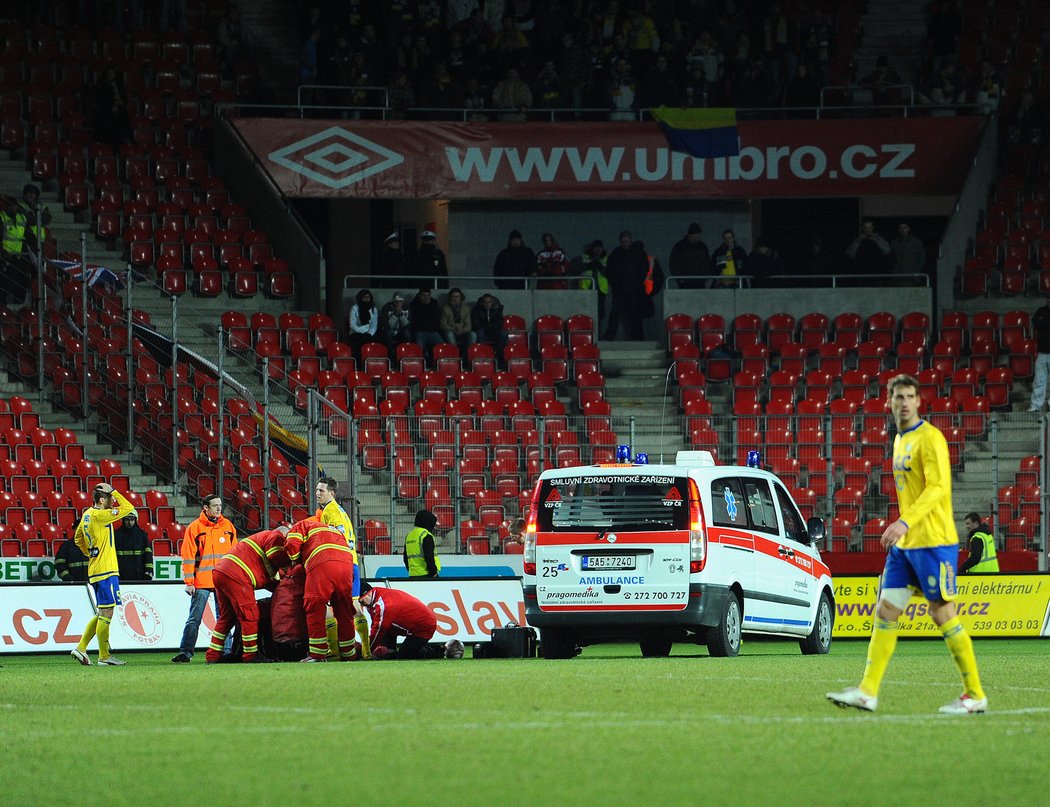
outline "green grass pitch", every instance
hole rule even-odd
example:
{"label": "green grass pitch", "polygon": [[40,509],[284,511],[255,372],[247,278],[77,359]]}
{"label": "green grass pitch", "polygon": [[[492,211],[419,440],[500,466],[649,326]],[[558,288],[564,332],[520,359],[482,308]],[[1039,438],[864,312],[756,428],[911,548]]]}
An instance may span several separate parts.
{"label": "green grass pitch", "polygon": [[667,659],[643,659],[632,645],[595,646],[571,661],[466,659],[453,661],[248,665],[171,665],[170,654],[126,654],[127,668],[80,667],[66,656],[0,658],[0,804],[20,805],[291,805],[564,804],[727,805],[1046,804],[1050,718],[1046,641],[978,641],[975,648],[992,710],[983,716],[941,717],[936,708],[959,694],[958,678],[943,642],[909,641],[898,644],[875,715],[838,709],[825,700],[826,691],[856,683],[864,667],[864,642],[837,642],[828,656],[801,656],[796,643],[749,640],[737,659],[712,659],[700,648],[680,644]]}

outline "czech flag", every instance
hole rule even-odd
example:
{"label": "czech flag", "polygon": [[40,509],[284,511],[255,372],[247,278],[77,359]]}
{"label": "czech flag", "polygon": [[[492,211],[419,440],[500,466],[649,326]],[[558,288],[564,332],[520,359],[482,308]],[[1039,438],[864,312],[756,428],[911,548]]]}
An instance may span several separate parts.
{"label": "czech flag", "polygon": [[687,153],[693,157],[704,158],[735,156],[739,154],[739,138],[735,108],[682,108],[658,107],[650,109],[650,113],[662,130],[672,151]]}

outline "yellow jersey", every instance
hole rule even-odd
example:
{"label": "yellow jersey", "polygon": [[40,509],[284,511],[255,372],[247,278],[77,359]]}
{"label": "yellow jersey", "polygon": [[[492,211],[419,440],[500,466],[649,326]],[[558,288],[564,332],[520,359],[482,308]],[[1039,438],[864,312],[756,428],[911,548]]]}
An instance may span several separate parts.
{"label": "yellow jersey", "polygon": [[113,525],[128,515],[136,512],[134,505],[114,489],[112,496],[116,507],[104,509],[93,506],[85,510],[74,534],[74,542],[88,558],[88,581],[93,583],[118,574],[118,564],[115,546]]}
{"label": "yellow jersey", "polygon": [[896,435],[893,450],[893,472],[901,519],[909,528],[897,545],[902,549],[910,549],[958,544],[958,536],[953,515],[951,469],[947,442],[940,429],[921,419],[916,425]]}
{"label": "yellow jersey", "polygon": [[356,538],[350,517],[334,498],[326,505],[317,511],[316,517],[324,524],[338,531],[345,537],[353,555],[354,563],[358,563],[356,548]]}

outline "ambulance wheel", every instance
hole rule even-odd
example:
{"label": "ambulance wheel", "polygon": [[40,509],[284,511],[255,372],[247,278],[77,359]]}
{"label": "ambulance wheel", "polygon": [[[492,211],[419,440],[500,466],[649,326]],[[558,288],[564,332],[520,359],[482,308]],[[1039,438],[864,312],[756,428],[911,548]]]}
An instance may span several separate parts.
{"label": "ambulance wheel", "polygon": [[576,654],[576,645],[575,638],[569,631],[559,628],[543,628],[541,632],[541,639],[544,658],[549,659],[566,659],[573,658]]}
{"label": "ambulance wheel", "polygon": [[834,617],[831,602],[826,591],[821,594],[817,609],[814,626],[810,634],[799,642],[801,652],[806,655],[817,654],[825,654],[829,652],[832,639]]}
{"label": "ambulance wheel", "polygon": [[639,641],[641,652],[643,657],[667,657],[670,653],[673,642],[671,637],[661,636],[643,638]]}
{"label": "ambulance wheel", "polygon": [[716,657],[734,657],[738,655],[741,644],[742,621],[740,603],[735,594],[730,593],[723,605],[722,611],[718,624],[710,629],[707,644],[710,655]]}

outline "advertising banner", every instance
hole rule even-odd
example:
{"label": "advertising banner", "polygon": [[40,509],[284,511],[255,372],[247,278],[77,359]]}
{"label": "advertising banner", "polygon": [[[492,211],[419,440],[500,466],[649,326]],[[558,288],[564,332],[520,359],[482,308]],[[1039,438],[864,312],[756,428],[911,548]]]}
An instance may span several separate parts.
{"label": "advertising banner", "polygon": [[[0,587],[0,648],[4,652],[40,652],[69,651],[79,642],[83,628],[94,613],[89,588],[86,584],[32,584]],[[121,584],[121,603],[115,610],[110,639],[113,650],[176,650],[179,646],[190,603],[182,585],[151,583]],[[210,632],[214,625],[214,612],[210,606],[205,612],[195,647],[202,650],[210,641]],[[97,645],[92,643],[92,656]]]}
{"label": "advertising banner", "polygon": [[[971,637],[1021,637],[1050,636],[1050,576],[1043,574],[999,574],[995,575],[965,575],[957,578],[956,610]],[[836,616],[833,635],[838,638],[868,638],[872,629],[879,584],[878,576],[835,577]],[[899,621],[899,637],[940,637],[939,631],[928,614],[928,605],[922,597],[916,596],[911,599]]]}
{"label": "advertising banner", "polygon": [[960,188],[975,152],[984,118],[963,116],[947,118],[739,121],[740,151],[738,156],[703,159],[671,151],[657,123],[567,123],[549,124],[315,120],[250,118],[235,120],[237,129],[281,191],[289,197],[384,199],[415,198],[450,199],[680,199],[684,197],[720,199],[826,197],[884,194],[952,194]]}

